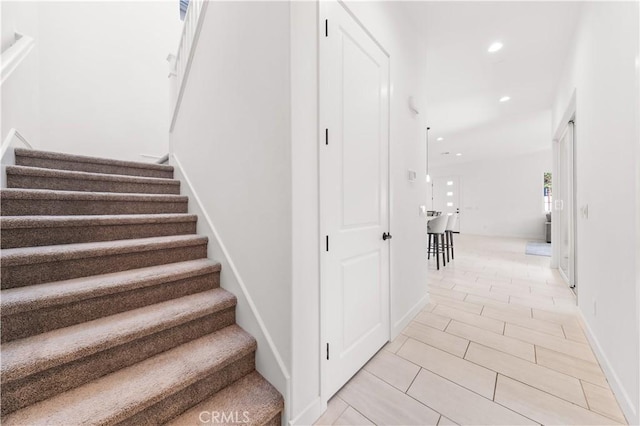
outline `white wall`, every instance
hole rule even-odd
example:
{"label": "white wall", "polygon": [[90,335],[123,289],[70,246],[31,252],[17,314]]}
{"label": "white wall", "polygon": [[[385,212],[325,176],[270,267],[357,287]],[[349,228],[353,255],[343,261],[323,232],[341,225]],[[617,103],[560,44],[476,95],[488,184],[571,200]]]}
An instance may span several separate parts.
{"label": "white wall", "polygon": [[[413,26],[402,3],[384,2],[348,2],[348,8],[390,55],[391,100],[390,145],[391,213],[391,313],[392,335],[396,335],[427,300],[426,226],[424,217],[419,214],[419,207],[426,204],[425,132],[426,128],[424,85],[426,58],[421,29]],[[292,13],[292,85],[293,131],[293,254],[293,361],[291,414],[293,421],[299,424],[308,424],[317,418],[322,408],[320,389],[319,293],[318,268],[319,249],[317,213],[318,185],[318,130],[317,121],[308,119],[317,115],[317,68],[318,19],[316,3],[294,2]],[[418,116],[409,111],[408,96],[414,96],[423,113]],[[416,170],[418,178],[416,182],[408,182],[407,169]]]}
{"label": "white wall", "polygon": [[558,127],[575,91],[576,111],[577,208],[588,205],[588,218],[578,216],[577,255],[578,303],[589,330],[589,334],[610,382],[630,424],[640,424],[639,326],[637,245],[638,191],[638,152],[640,107],[638,101],[639,75],[639,2],[590,2],[585,4],[571,52],[566,63],[554,107],[554,130]]}
{"label": "white wall", "polygon": [[545,237],[545,217],[543,199],[543,173],[552,171],[552,152],[550,148],[542,151],[516,156],[477,161],[442,167],[434,168],[431,174],[432,178],[452,176],[457,176],[461,179],[460,220],[460,232],[467,234],[524,238],[542,241]]}
{"label": "white wall", "polygon": [[[19,129],[41,149],[152,162],[139,154],[164,155],[168,150],[168,119],[169,115],[167,55],[176,49],[182,24],[180,20],[177,2],[157,1],[135,2],[112,1],[106,2],[74,2],[42,1],[38,2],[2,2],[3,46],[7,37],[5,23],[15,25],[16,29],[34,27],[36,47],[28,59],[37,62],[31,69],[37,70],[37,80],[30,76],[31,85],[14,90],[3,90],[3,114],[13,114],[7,120],[3,117],[3,137],[11,126]],[[26,79],[29,67],[21,67],[10,77],[16,81]],[[36,115],[31,111],[23,111],[26,99],[33,99],[38,108]],[[27,17],[25,9],[32,9]]]}
{"label": "white wall", "polygon": [[35,45],[26,57],[1,86],[1,103],[0,140],[4,140],[11,128],[16,128],[35,146],[39,145],[40,128],[39,89],[39,65],[38,4],[34,2],[24,2],[4,1],[0,3],[1,17],[1,51],[6,50],[14,41],[16,31],[35,39]]}
{"label": "white wall", "polygon": [[320,400],[320,312],[319,249],[318,146],[318,59],[316,46],[318,42],[318,3],[313,1],[291,3],[291,82],[292,144],[291,148],[292,186],[292,304],[291,314],[292,336],[292,368],[291,397],[288,402],[292,420],[299,424],[310,424],[319,417],[322,404]]}
{"label": "white wall", "polygon": [[[210,244],[224,246],[228,255],[227,263],[235,265],[237,276],[227,266],[221,272],[221,284],[238,296],[237,322],[258,340],[257,368],[286,398],[291,359],[291,306],[292,242],[290,68],[289,64],[290,38],[289,4],[285,2],[212,2],[208,5],[194,58],[171,139],[173,161],[177,160],[191,183],[191,190],[199,197],[202,208],[217,231],[218,239]],[[221,260],[215,251],[210,250],[213,259]],[[257,316],[251,311],[251,301],[255,304]],[[236,281],[243,284],[247,292],[235,285]],[[201,214],[198,227],[204,225]]]}

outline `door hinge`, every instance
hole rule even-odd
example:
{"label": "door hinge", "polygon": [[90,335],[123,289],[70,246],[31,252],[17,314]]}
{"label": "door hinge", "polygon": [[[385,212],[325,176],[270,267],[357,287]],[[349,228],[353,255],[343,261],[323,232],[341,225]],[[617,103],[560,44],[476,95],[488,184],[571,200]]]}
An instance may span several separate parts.
{"label": "door hinge", "polygon": [[326,239],[326,250],[328,253],[329,249],[329,237],[327,234]]}
{"label": "door hinge", "polygon": [[329,131],[328,133],[328,129],[329,128],[325,129],[325,145],[328,145],[328,137]]}
{"label": "door hinge", "polygon": [[329,343],[327,343],[326,346],[326,358],[328,361],[330,357],[329,354]]}

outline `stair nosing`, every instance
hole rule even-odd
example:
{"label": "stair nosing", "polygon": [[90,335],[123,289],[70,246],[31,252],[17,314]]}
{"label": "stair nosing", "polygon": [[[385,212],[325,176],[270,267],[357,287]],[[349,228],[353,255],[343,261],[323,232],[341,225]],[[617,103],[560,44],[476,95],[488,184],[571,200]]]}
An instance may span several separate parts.
{"label": "stair nosing", "polygon": [[107,181],[114,182],[135,183],[156,185],[179,186],[181,181],[175,179],[137,176],[129,175],[117,175],[113,174],[89,172],[54,169],[29,166],[12,165],[6,167],[6,171],[7,175],[22,176],[33,176],[49,178],[55,178],[72,180],[76,179],[80,179],[92,181]]}
{"label": "stair nosing", "polygon": [[2,198],[6,199],[39,200],[64,200],[68,201],[77,200],[95,200],[128,201],[161,202],[177,202],[184,203],[188,202],[188,196],[176,194],[161,194],[127,193],[101,192],[77,191],[52,190],[46,189],[33,189],[7,188],[1,190]]}
{"label": "stair nosing", "polygon": [[6,267],[64,261],[75,259],[92,258],[117,254],[158,250],[162,249],[195,246],[208,243],[208,237],[197,234],[190,234],[186,235],[178,235],[132,239],[56,245],[45,246],[23,247],[4,249],[0,252],[0,266]]}
{"label": "stair nosing", "polygon": [[[255,339],[235,324],[215,332],[161,353],[138,363],[94,380],[88,383],[22,409],[10,414],[3,419],[4,424],[21,424],[38,422],[34,416],[43,417],[43,412],[59,415],[59,419],[69,422],[75,414],[77,423],[113,423],[124,420],[122,413],[133,405],[133,412],[128,412],[128,417],[135,415],[151,405],[192,385],[206,376],[210,376],[255,351],[256,347]],[[113,401],[113,404],[104,404],[105,400]],[[155,383],[149,383],[149,377],[154,379]],[[149,394],[144,393],[149,390]]]}
{"label": "stair nosing", "polygon": [[123,312],[16,340],[3,343],[1,378],[2,384],[21,379],[46,370],[70,363],[89,356],[198,319],[233,307],[236,303],[236,296],[221,288],[217,288]]}
{"label": "stair nosing", "polygon": [[188,213],[159,213],[157,214],[134,214],[112,215],[62,215],[58,216],[36,215],[14,216],[3,216],[0,220],[0,229],[4,230],[15,229],[50,228],[71,227],[97,226],[130,225],[157,223],[161,224],[170,223],[174,223],[197,222],[197,215]]}
{"label": "stair nosing", "polygon": [[[84,277],[1,290],[0,309],[3,315],[12,315],[44,309],[116,294],[137,289],[147,288],[164,283],[220,272],[221,264],[206,258],[174,263],[172,270],[166,270],[167,265],[160,265],[99,275]],[[140,276],[141,271],[151,273]]]}
{"label": "stair nosing", "polygon": [[80,155],[47,151],[19,148],[15,148],[14,152],[16,157],[19,156],[35,158],[43,158],[48,159],[68,161],[72,162],[119,166],[140,169],[149,169],[165,171],[174,171],[173,166],[169,165],[150,163],[138,162]]}

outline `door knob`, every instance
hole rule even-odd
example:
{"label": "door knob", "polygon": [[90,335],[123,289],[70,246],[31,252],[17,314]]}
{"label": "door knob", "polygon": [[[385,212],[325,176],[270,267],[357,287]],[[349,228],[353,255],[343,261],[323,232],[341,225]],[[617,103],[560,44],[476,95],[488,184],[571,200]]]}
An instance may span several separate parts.
{"label": "door knob", "polygon": [[382,236],[383,241],[387,241],[385,240],[390,239],[392,238],[392,235],[389,233],[384,232]]}

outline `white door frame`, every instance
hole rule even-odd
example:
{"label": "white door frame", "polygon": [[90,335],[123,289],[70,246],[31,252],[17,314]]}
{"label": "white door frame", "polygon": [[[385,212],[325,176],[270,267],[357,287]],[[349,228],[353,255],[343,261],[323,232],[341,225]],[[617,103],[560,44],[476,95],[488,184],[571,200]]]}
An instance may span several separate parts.
{"label": "white door frame", "polygon": [[[575,123],[576,119],[576,92],[574,91],[568,106],[563,115],[555,132],[553,140],[553,156],[552,181],[559,176],[559,162],[560,160],[559,143],[566,131],[573,131],[570,156],[572,165],[570,178],[572,211],[571,218],[570,264],[572,279],[572,284],[562,271],[560,267],[560,252],[559,248],[560,230],[557,220],[553,216],[555,209],[555,197],[552,205],[552,252],[551,267],[557,269],[568,285],[573,284],[577,290],[578,286],[578,251],[577,247],[578,235],[577,170],[577,127]],[[576,301],[579,296],[576,290]],[[568,128],[573,125],[572,129]]]}
{"label": "white door frame", "polygon": [[[319,279],[320,307],[320,340],[319,344],[320,362],[320,399],[322,410],[326,409],[327,402],[334,395],[328,395],[327,382],[327,329],[326,324],[327,304],[324,280],[326,267],[323,255],[325,248],[325,226],[322,213],[323,202],[321,189],[323,177],[322,155],[318,155],[318,181],[319,189],[318,193],[319,241],[319,255],[320,275]],[[325,36],[326,3],[333,1],[337,2],[367,34],[391,61],[391,57],[388,52],[354,14],[342,0],[319,1],[318,14],[319,44]],[[323,112],[326,108],[323,101],[322,88],[323,65],[321,53],[322,49],[318,48],[318,69],[319,89],[318,128],[318,151],[322,149],[325,144],[326,137]],[[391,176],[391,95],[390,92],[387,100],[389,104],[388,113],[388,168],[387,185],[388,203],[387,207],[388,213],[388,223],[387,228],[391,234],[392,213],[391,204],[394,200],[390,182]],[[391,287],[392,266],[391,262],[392,244],[389,244],[388,254],[389,258],[389,302],[388,306],[389,314],[388,335],[390,339],[392,333],[391,304],[392,296]],[[389,72],[389,88],[391,79],[391,66]]]}

